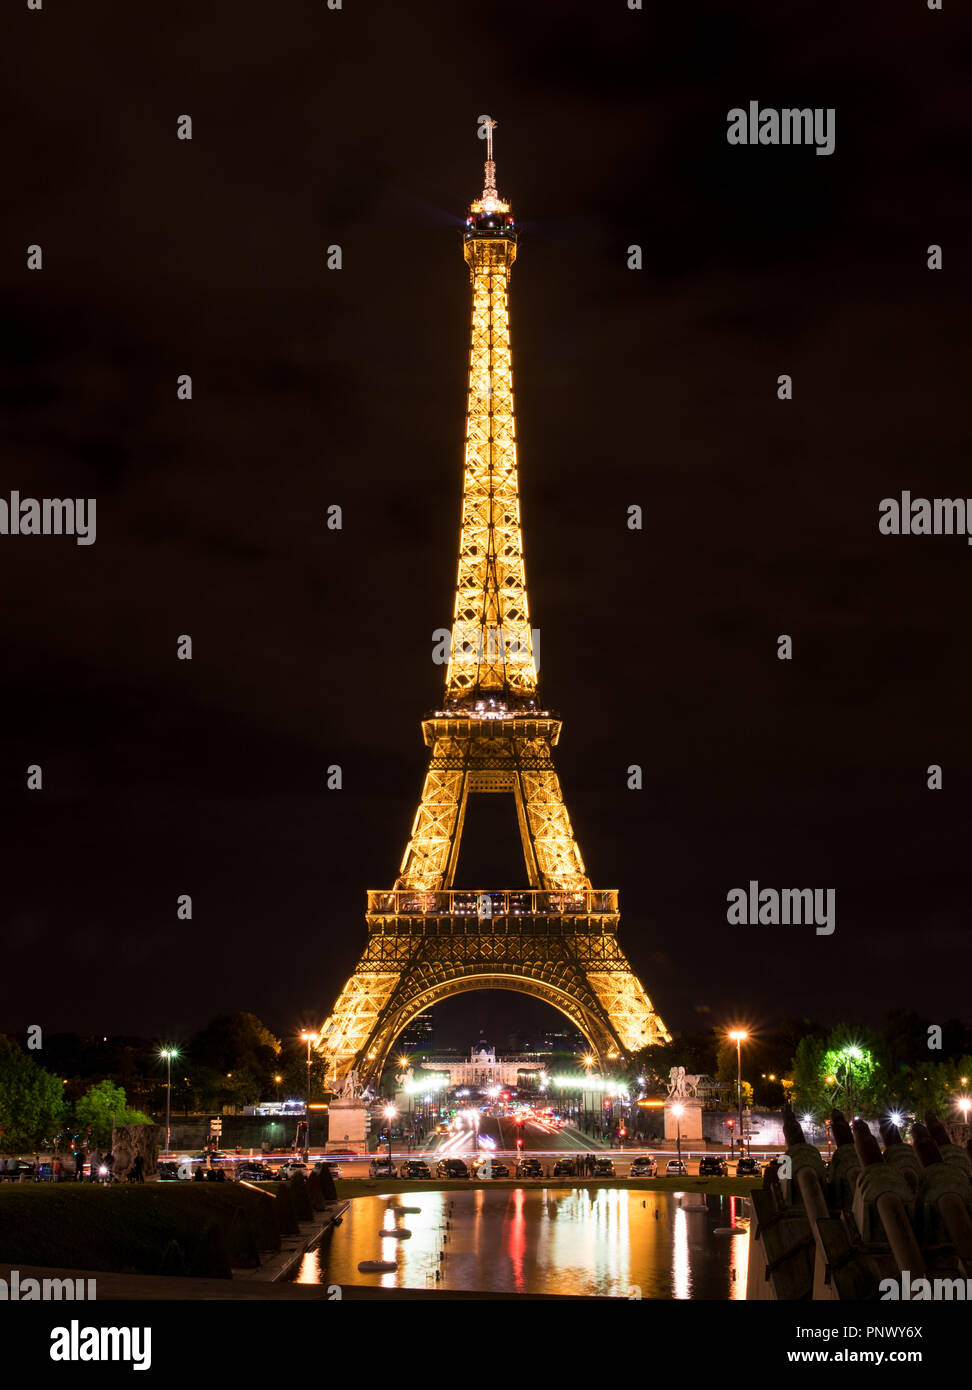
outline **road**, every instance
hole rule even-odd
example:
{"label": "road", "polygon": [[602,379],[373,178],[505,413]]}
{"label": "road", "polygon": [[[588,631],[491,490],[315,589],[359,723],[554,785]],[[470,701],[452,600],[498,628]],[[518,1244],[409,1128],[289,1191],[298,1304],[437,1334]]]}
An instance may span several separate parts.
{"label": "road", "polygon": [[[433,1137],[423,1151],[431,1166],[442,1157],[461,1157],[468,1164],[476,1154],[497,1153],[509,1166],[515,1161],[517,1136],[522,1135],[523,1141],[522,1154],[555,1154],[562,1151],[594,1152],[613,1160],[618,1177],[628,1177],[632,1160],[653,1151],[657,1160],[659,1177],[665,1174],[668,1162],[676,1156],[671,1150],[660,1150],[649,1144],[633,1146],[623,1151],[608,1148],[573,1128],[560,1128],[543,1120],[529,1119],[516,1126],[510,1118],[493,1118],[482,1116],[479,1121],[479,1134],[478,1138],[472,1121],[449,1134]],[[685,1153],[686,1165],[689,1175],[698,1175],[699,1156],[691,1158]],[[729,1175],[735,1175],[736,1161],[735,1156],[729,1162]]]}
{"label": "road", "polygon": [[523,1136],[523,1154],[569,1150],[597,1151],[603,1147],[576,1129],[559,1127],[537,1119],[528,1119],[518,1126],[509,1118],[480,1117],[477,1141],[475,1129],[470,1125],[430,1142],[430,1146],[438,1157],[471,1155],[477,1152],[483,1153],[504,1151],[511,1154],[517,1151],[517,1138]]}

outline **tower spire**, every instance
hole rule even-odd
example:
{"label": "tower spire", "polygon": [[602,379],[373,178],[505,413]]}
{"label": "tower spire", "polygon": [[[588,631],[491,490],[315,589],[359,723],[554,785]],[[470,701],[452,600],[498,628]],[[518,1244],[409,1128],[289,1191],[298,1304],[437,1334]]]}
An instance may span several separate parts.
{"label": "tower spire", "polygon": [[488,115],[484,114],[479,117],[480,131],[484,131],[487,144],[487,156],[485,164],[484,185],[482,198],[470,205],[470,212],[490,215],[499,212],[506,213],[510,211],[509,205],[500,198],[496,187],[495,166],[493,155],[493,132],[498,123]]}
{"label": "tower spire", "polygon": [[488,116],[484,116],[479,119],[485,123],[487,147],[487,156],[485,167],[484,188],[482,198],[483,205],[492,211],[499,200],[495,180],[495,163],[493,157],[493,131],[498,123]]}
{"label": "tower spire", "polygon": [[492,137],[496,122],[486,114],[478,118],[488,144],[483,197],[470,205],[463,234],[463,252],[473,284],[460,549],[449,668],[446,679],[446,701],[449,706],[535,707],[537,674],[529,616],[520,524],[508,296],[511,268],[516,256],[517,235],[510,207],[496,192]]}

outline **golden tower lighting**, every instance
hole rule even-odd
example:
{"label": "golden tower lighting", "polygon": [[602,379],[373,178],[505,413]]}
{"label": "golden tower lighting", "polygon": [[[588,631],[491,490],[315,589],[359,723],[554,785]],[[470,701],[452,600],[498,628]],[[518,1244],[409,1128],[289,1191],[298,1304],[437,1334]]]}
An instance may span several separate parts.
{"label": "golden tower lighting", "polygon": [[[492,144],[495,121],[479,118],[487,145],[483,194],[469,205],[461,243],[471,282],[471,322],[459,555],[448,665],[442,706],[422,719],[422,732],[431,759],[394,889],[368,893],[368,943],[317,1040],[333,1085],[354,1069],[363,1085],[377,1080],[396,1037],[415,1015],[457,992],[487,988],[515,989],[550,1003],[574,1022],[601,1063],[671,1038],[617,943],[618,893],[592,888],[568,815],[552,753],[561,735],[561,719],[541,706],[524,565],[520,518],[509,311],[509,282],[517,251],[517,231],[510,204],[498,195]],[[456,891],[454,881],[469,794],[503,794],[514,798],[529,887],[518,889]]]}

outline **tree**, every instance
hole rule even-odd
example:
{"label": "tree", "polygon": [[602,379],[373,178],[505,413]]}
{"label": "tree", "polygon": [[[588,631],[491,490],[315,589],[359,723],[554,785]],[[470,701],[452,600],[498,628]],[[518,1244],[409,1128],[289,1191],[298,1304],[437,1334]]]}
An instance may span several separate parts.
{"label": "tree", "polygon": [[827,1048],[827,1039],[808,1034],[799,1040],[793,1060],[794,1097],[799,1109],[821,1116],[829,1112],[828,1099],[829,1092],[825,1084],[827,1074],[823,1061]]}
{"label": "tree", "polygon": [[32,1148],[53,1140],[59,1128],[64,1108],[61,1079],[43,1069],[15,1043],[0,1034],[0,1146],[8,1152],[20,1148]]}
{"label": "tree", "polygon": [[200,1088],[221,1103],[245,1104],[257,1102],[276,1093],[273,1078],[277,1071],[282,1044],[253,1013],[239,1012],[216,1017],[193,1039],[189,1047],[190,1058],[195,1063],[194,1076]]}
{"label": "tree", "polygon": [[672,1042],[645,1047],[631,1057],[631,1066],[625,1070],[629,1076],[646,1076],[649,1084],[655,1088],[667,1089],[670,1069],[674,1066],[684,1066],[688,1074],[713,1074],[715,1069],[715,1036],[711,1030],[700,1034],[685,1034],[675,1037]]}
{"label": "tree", "polygon": [[84,1135],[90,1125],[90,1141],[101,1148],[111,1144],[113,1125],[150,1124],[151,1118],[140,1111],[128,1108],[126,1094],[123,1088],[115,1085],[109,1080],[104,1080],[90,1087],[83,1097],[75,1104],[75,1122],[79,1131]]}
{"label": "tree", "polygon": [[828,1115],[832,1108],[847,1109],[848,1103],[855,1114],[873,1116],[887,1113],[891,1080],[884,1050],[879,1039],[865,1028],[840,1024],[825,1039],[812,1035],[803,1036],[797,1047],[793,1066],[794,1098],[799,1108],[819,1117]]}

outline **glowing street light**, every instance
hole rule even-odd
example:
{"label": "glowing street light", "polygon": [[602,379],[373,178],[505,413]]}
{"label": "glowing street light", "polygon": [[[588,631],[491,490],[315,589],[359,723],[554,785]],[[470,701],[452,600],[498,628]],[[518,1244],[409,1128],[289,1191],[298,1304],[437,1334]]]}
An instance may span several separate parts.
{"label": "glowing street light", "polygon": [[747,1031],[738,1029],[729,1031],[729,1039],[735,1042],[737,1047],[737,1092],[739,1135],[740,1155],[743,1151],[743,1123],[741,1077],[741,1043],[749,1037]]}
{"label": "glowing street light", "polygon": [[166,1061],[167,1067],[166,1114],[166,1152],[167,1158],[170,1150],[171,1088],[171,1060],[179,1055],[178,1050],[174,1048],[163,1048],[160,1053],[160,1057]]}
{"label": "glowing street light", "polygon": [[383,1108],[383,1114],[386,1120],[387,1125],[388,1143],[388,1156],[389,1170],[391,1169],[392,1157],[391,1128],[391,1123],[397,1114],[396,1107],[390,1103]]}
{"label": "glowing street light", "polygon": [[672,1107],[671,1112],[676,1117],[677,1133],[677,1154],[679,1163],[681,1166],[680,1131],[680,1119],[684,1112],[684,1108],[681,1104],[677,1104]]}
{"label": "glowing street light", "polygon": [[844,1059],[845,1073],[845,1083],[847,1099],[848,1120],[852,1121],[854,1117],[853,1102],[853,1087],[854,1075],[852,1063],[861,1060],[863,1056],[862,1050],[855,1045],[848,1045],[841,1049],[838,1055]]}
{"label": "glowing street light", "polygon": [[306,1030],[301,1030],[300,1038],[307,1041],[307,1056],[306,1063],[307,1071],[304,1143],[304,1152],[306,1157],[309,1145],[309,1115],[311,1095],[311,1045],[318,1040],[318,1033]]}

